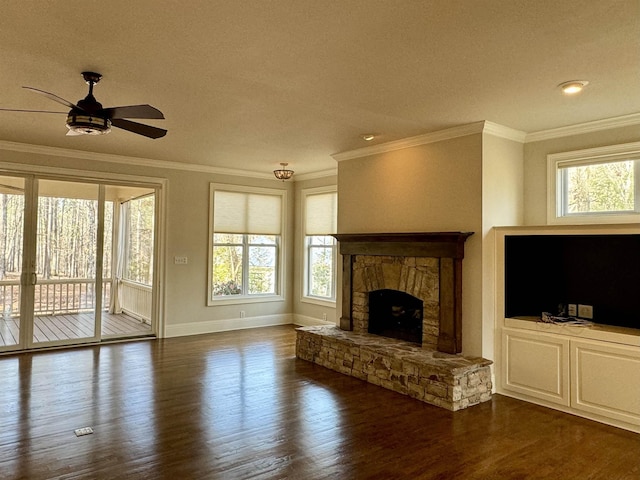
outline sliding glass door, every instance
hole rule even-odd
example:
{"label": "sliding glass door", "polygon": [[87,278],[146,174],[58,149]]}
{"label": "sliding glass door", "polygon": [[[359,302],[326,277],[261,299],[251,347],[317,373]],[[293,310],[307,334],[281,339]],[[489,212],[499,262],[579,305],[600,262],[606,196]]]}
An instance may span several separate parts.
{"label": "sliding glass door", "polygon": [[37,225],[35,243],[35,269],[34,300],[32,308],[33,317],[31,346],[71,344],[98,340],[99,336],[102,304],[102,264],[104,217],[104,203],[100,198],[103,189],[99,185],[55,180],[38,180],[37,213]]}
{"label": "sliding glass door", "polygon": [[155,242],[155,188],[111,185],[78,181],[41,178],[25,174],[25,177],[0,176],[0,294],[2,313],[0,324],[0,351],[77,344],[117,338],[155,334],[153,318]]}

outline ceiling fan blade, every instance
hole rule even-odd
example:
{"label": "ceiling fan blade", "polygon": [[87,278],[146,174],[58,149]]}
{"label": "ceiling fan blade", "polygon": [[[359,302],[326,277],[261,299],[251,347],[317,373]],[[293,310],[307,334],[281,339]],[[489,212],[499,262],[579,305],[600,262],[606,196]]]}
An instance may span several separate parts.
{"label": "ceiling fan blade", "polygon": [[102,109],[102,112],[110,119],[134,118],[153,119],[163,119],[165,118],[162,112],[156,108],[146,104],[142,105],[122,106]]}
{"label": "ceiling fan blade", "polygon": [[166,135],[167,130],[138,123],[123,119],[115,118],[111,120],[113,126],[138,134],[148,137],[153,139],[162,137]]}
{"label": "ceiling fan blade", "polygon": [[54,94],[38,89],[31,87],[24,86],[23,88],[30,90],[45,96],[50,99],[66,106],[73,109],[78,109],[82,110],[81,108],[74,104]]}
{"label": "ceiling fan blade", "polygon": [[61,114],[65,114],[65,115],[69,112],[49,111],[39,110],[17,109],[4,108],[0,108],[0,111],[13,112],[17,112],[38,113],[46,113]]}

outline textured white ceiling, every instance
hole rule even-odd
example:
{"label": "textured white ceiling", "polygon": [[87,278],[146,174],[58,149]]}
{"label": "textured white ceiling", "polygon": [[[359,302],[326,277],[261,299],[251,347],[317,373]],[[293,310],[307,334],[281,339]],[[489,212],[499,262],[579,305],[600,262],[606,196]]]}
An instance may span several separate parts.
{"label": "textured white ceiling", "polygon": [[[116,129],[102,137],[66,137],[65,115],[0,112],[0,140],[12,141],[267,173],[285,161],[300,174],[336,168],[331,154],[483,120],[528,132],[532,132],[640,112],[640,4],[639,0],[270,0],[178,1],[158,0],[61,1],[3,0],[1,9],[0,46],[0,107],[10,108],[66,110],[50,100],[20,87],[30,85],[75,102],[86,95],[87,87],[79,73],[87,69],[104,75],[93,94],[105,107],[148,103],[163,111],[167,119],[144,122],[168,129],[167,137],[153,140]],[[571,79],[588,79],[591,85],[578,97],[565,97],[555,86]],[[371,143],[364,143],[359,134],[371,132],[381,135]]]}

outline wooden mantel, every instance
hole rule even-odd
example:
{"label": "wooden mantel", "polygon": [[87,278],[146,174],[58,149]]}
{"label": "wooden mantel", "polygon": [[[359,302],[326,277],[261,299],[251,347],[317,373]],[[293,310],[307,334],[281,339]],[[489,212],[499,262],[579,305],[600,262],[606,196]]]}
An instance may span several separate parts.
{"label": "wooden mantel", "polygon": [[344,330],[353,330],[352,307],[352,295],[353,289],[352,278],[354,257],[358,255],[414,257],[431,257],[440,259],[440,316],[438,346],[438,351],[449,353],[460,353],[462,349],[462,260],[464,256],[464,243],[474,232],[423,232],[419,233],[372,233],[338,234],[333,235],[339,242],[340,252],[343,257],[342,314],[339,327]]}

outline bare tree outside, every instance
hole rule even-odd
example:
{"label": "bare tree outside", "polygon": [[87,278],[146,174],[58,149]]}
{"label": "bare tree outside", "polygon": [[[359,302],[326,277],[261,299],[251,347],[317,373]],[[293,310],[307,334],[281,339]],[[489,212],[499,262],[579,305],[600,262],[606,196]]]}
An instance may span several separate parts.
{"label": "bare tree outside", "polygon": [[151,285],[153,277],[154,222],[155,196],[150,195],[129,201],[129,206],[130,220],[128,244],[129,248],[126,272],[126,279],[147,285]]}
{"label": "bare tree outside", "polygon": [[567,168],[568,192],[568,213],[634,211],[634,160],[627,161],[598,164]]}

